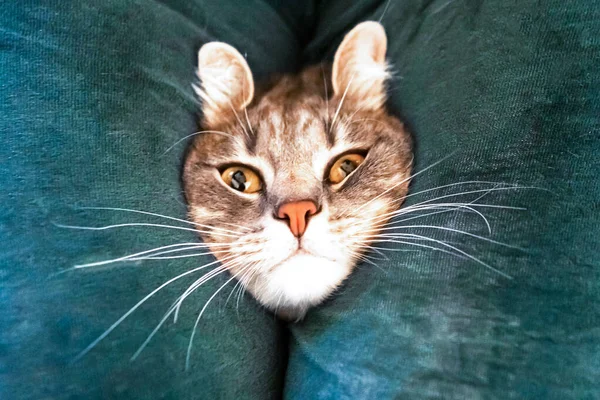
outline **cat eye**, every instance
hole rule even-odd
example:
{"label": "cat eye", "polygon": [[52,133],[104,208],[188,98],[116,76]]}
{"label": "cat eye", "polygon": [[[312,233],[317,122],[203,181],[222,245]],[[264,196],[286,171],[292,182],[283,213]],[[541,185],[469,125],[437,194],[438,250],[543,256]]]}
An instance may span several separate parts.
{"label": "cat eye", "polygon": [[259,192],[262,188],[262,183],[258,174],[251,169],[243,166],[231,166],[221,172],[221,178],[228,186],[237,191],[249,194]]}
{"label": "cat eye", "polygon": [[328,178],[331,183],[335,184],[339,183],[343,181],[355,170],[362,164],[365,159],[364,155],[356,153],[349,153],[342,156],[338,158],[330,169]]}

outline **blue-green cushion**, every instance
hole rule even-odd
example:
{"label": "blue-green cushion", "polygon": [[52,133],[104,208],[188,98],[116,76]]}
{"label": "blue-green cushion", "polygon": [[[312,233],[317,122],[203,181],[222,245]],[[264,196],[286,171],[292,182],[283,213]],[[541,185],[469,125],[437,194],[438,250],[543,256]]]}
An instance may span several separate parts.
{"label": "blue-green cushion", "polygon": [[[474,1],[449,0],[288,2],[158,1],[19,2],[0,8],[0,131],[4,142],[0,149],[0,399],[175,398],[280,398],[304,399],[377,398],[590,398],[600,397],[600,250],[599,169],[600,63],[600,9],[594,2]],[[187,373],[185,359],[191,331],[200,308],[228,278],[219,276],[187,300],[176,325],[169,321],[134,362],[129,361],[176,297],[200,274],[187,277],[162,290],[76,363],[73,359],[144,296],[169,279],[211,260],[207,257],[125,263],[103,268],[69,270],[73,265],[103,260],[173,243],[196,241],[193,232],[154,227],[131,227],[101,231],[69,230],[56,224],[101,226],[129,222],[176,223],[147,215],[80,209],[88,206],[125,207],[185,218],[179,179],[185,141],[166,152],[178,140],[195,131],[198,106],[192,91],[196,51],[204,42],[217,39],[231,43],[247,55],[251,68],[259,76],[330,58],[345,32],[358,22],[383,16],[395,78],[390,83],[390,108],[404,118],[416,137],[416,172],[450,156],[414,179],[412,193],[458,182],[481,180],[541,188],[491,192],[479,202],[527,209],[482,209],[492,226],[491,236],[479,216],[468,212],[433,215],[410,223],[459,229],[526,249],[518,250],[460,234],[428,228],[411,228],[411,232],[446,241],[512,277],[506,278],[469,258],[399,244],[386,254],[387,258],[361,265],[337,296],[309,314],[305,322],[289,326],[291,339],[276,320],[246,297],[237,305],[227,286],[214,300],[199,324]],[[472,188],[467,184],[409,197],[407,205]],[[450,198],[468,203],[478,194]]]}
{"label": "blue-green cushion", "polygon": [[[464,212],[440,214],[404,222],[404,225],[437,225],[469,232],[526,249],[520,251],[467,236],[432,228],[407,228],[403,230],[451,243],[514,278],[509,280],[470,259],[408,245],[396,247],[414,252],[388,252],[389,261],[377,261],[379,269],[364,263],[336,298],[309,315],[303,323],[292,326],[291,353],[285,389],[289,399],[600,399],[600,40],[600,3],[588,1],[389,1],[361,1],[337,0],[322,4],[315,39],[308,45],[304,58],[313,61],[332,54],[346,31],[360,21],[381,18],[389,37],[389,58],[394,76],[390,86],[390,108],[404,117],[416,140],[415,171],[421,171],[449,155],[445,161],[414,178],[413,193],[442,185],[471,180],[501,182],[545,189],[525,189],[492,192],[478,202],[527,208],[523,210],[480,208],[491,224],[492,234],[476,214]],[[494,185],[463,185],[409,197],[406,206],[447,194]],[[480,193],[437,200],[469,202]]]}
{"label": "blue-green cushion", "polygon": [[220,275],[187,299],[176,325],[169,321],[134,362],[128,360],[154,328],[173,301],[202,271],[183,278],[158,293],[81,359],[72,363],[74,358],[142,298],[170,278],[212,260],[208,257],[125,263],[60,273],[78,264],[105,260],[169,244],[198,241],[194,232],[152,227],[130,227],[100,231],[61,229],[57,224],[97,226],[134,222],[159,223],[186,226],[173,221],[125,212],[80,210],[92,206],[132,208],[185,218],[185,209],[180,184],[180,169],[186,143],[164,152],[181,138],[196,131],[198,107],[191,85],[195,80],[196,54],[202,43],[212,40],[229,41],[244,53],[257,76],[296,68],[303,33],[290,22],[304,19],[304,8],[283,8],[275,2],[254,1],[242,2],[215,0],[154,2],[112,0],[108,1],[13,2],[0,7],[0,238],[0,399],[234,398],[280,398],[286,351],[278,321],[246,298],[237,305],[234,295],[226,305],[226,300],[234,285],[227,286],[215,299],[200,322],[191,355],[190,371],[185,371],[186,351],[196,316],[209,297],[228,279]]}

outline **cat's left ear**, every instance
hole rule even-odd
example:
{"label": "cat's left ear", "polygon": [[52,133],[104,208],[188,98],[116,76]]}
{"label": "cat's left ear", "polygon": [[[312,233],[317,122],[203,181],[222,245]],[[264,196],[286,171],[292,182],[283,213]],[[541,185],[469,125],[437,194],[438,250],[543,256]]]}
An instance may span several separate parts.
{"label": "cat's left ear", "polygon": [[387,39],[384,28],[379,22],[368,21],[359,24],[346,35],[336,52],[332,70],[332,83],[334,91],[334,95],[340,99],[344,96],[344,103],[352,105],[366,111],[373,111],[382,107],[386,101],[385,82],[389,75],[388,68],[385,58],[387,47]]}
{"label": "cat's left ear", "polygon": [[250,104],[254,95],[254,84],[251,71],[245,59],[234,47],[222,42],[211,42],[202,46],[198,55],[198,73],[202,84],[202,88],[196,88],[196,92],[201,98],[205,125],[214,126],[230,118],[235,117],[235,113],[242,110]]}

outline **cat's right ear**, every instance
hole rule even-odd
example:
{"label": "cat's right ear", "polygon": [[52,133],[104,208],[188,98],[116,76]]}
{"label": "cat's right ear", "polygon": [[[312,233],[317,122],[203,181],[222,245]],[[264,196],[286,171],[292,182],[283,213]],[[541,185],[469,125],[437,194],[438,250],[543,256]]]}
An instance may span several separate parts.
{"label": "cat's right ear", "polygon": [[202,86],[194,88],[202,100],[202,109],[205,126],[215,126],[235,117],[236,113],[242,110],[250,104],[254,95],[254,84],[251,71],[245,59],[234,47],[222,42],[211,42],[202,46],[198,55],[198,73]]}

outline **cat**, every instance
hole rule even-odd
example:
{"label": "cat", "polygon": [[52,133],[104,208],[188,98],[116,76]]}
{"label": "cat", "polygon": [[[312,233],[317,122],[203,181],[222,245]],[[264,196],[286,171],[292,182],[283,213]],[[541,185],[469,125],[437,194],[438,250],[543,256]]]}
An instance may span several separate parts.
{"label": "cat", "polygon": [[231,45],[211,41],[200,48],[198,56],[198,70],[201,86],[195,88],[201,100],[201,130],[188,149],[183,168],[183,186],[189,210],[189,219],[198,226],[201,238],[221,264],[264,306],[285,320],[301,320],[308,310],[333,294],[363,257],[376,236],[403,202],[409,187],[413,159],[411,137],[402,122],[386,110],[386,82],[391,74],[386,59],[387,39],[383,26],[377,22],[367,21],[357,25],[347,34],[337,49],[331,67],[312,66],[295,75],[279,76],[262,85],[255,85],[252,73],[244,57]]}
{"label": "cat", "polygon": [[[76,356],[73,363],[83,357],[150,298],[174,282],[206,269],[212,269],[195,280],[174,302],[131,358],[135,360],[171,315],[176,322],[182,304],[188,296],[210,280],[229,270],[231,277],[207,299],[196,318],[187,350],[186,370],[189,366],[194,335],[200,320],[211,301],[234,279],[263,305],[285,321],[300,321],[310,309],[334,294],[360,261],[371,262],[367,251],[391,250],[373,243],[389,243],[430,251],[437,251],[472,261],[507,279],[513,277],[447,241],[424,234],[412,233],[415,228],[456,234],[521,251],[525,249],[452,227],[418,223],[406,225],[406,221],[449,212],[469,214],[482,221],[491,235],[491,225],[480,209],[526,210],[520,207],[480,203],[481,199],[493,192],[538,188],[495,182],[471,180],[446,184],[407,194],[411,180],[451,157],[453,153],[413,173],[412,138],[402,122],[386,110],[386,82],[391,74],[385,58],[387,39],[383,27],[377,22],[358,23],[345,37],[337,49],[331,67],[312,66],[295,75],[285,75],[256,86],[248,64],[238,51],[228,44],[217,42],[206,43],[199,51],[198,75],[202,86],[194,88],[201,100],[202,130],[180,139],[169,150],[187,138],[194,137],[184,158],[182,182],[188,206],[189,221],[153,212],[119,207],[83,207],[87,209],[129,213],[189,224],[185,226],[148,222],[129,222],[97,227],[55,224],[59,227],[94,231],[134,226],[193,231],[199,234],[204,243],[182,243],[170,244],[112,259],[76,265],[74,270],[124,262],[205,256],[207,247],[216,259],[185,271],[167,280],[140,300]],[[406,197],[436,194],[431,198],[401,208]]]}

